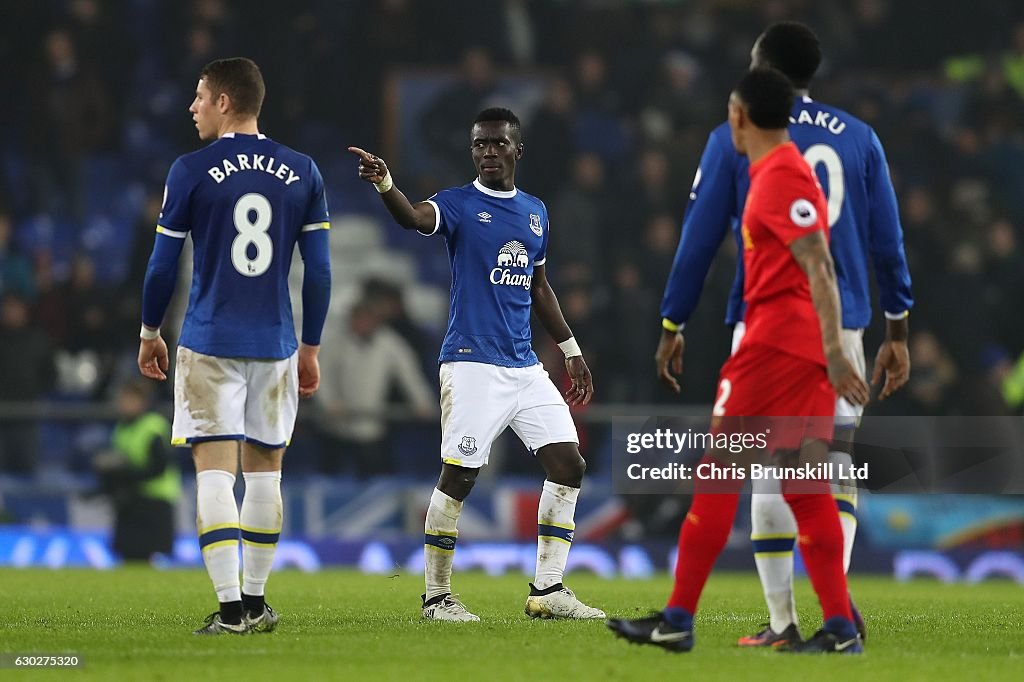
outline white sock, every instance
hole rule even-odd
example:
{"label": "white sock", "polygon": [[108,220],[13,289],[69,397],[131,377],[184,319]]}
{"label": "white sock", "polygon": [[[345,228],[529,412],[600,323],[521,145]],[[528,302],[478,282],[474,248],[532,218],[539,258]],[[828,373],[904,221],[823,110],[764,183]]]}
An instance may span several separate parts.
{"label": "white sock", "polygon": [[793,552],[797,531],[797,524],[792,512],[781,493],[781,482],[770,478],[752,481],[751,521],[752,525],[751,538],[758,572],[769,611],[771,629],[779,634],[791,624],[798,624],[793,589]]}
{"label": "white sock", "polygon": [[451,576],[454,551],[458,534],[457,523],[464,502],[455,499],[434,488],[425,518],[425,600],[429,600],[451,592]]}
{"label": "white sock", "polygon": [[245,488],[240,515],[243,576],[242,593],[253,596],[263,596],[266,582],[270,574],[282,525],[283,506],[280,487],[281,471],[267,472],[244,472]]}
{"label": "white sock", "polygon": [[541,590],[562,582],[566,562],[573,538],[575,508],[580,489],[558,484],[545,480],[538,508],[538,545],[534,586]]}
{"label": "white sock", "polygon": [[[844,549],[843,559],[844,571],[848,573],[858,524],[856,516],[856,510],[858,499],[858,491],[855,480],[852,485],[833,482],[832,487],[832,492],[839,508],[840,521],[843,533]],[[836,469],[840,463],[847,470],[852,466],[853,460],[850,454],[838,451],[831,451],[829,455],[829,461],[833,463]]]}
{"label": "white sock", "polygon": [[208,470],[197,473],[197,526],[204,562],[220,603],[241,600],[239,580],[239,514],[233,491],[235,475],[224,470]]}

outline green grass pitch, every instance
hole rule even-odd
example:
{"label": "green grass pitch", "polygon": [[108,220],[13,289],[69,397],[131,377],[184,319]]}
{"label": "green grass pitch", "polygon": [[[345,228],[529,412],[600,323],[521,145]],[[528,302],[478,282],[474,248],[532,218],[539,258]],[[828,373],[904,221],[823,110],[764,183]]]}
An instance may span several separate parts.
{"label": "green grass pitch", "polygon": [[[870,626],[867,653],[860,657],[827,656],[799,657],[768,651],[739,650],[735,638],[754,631],[765,619],[755,574],[714,574],[705,594],[698,622],[696,650],[681,656],[616,640],[601,622],[531,621],[522,614],[528,579],[457,573],[454,587],[484,622],[471,625],[419,621],[420,575],[368,576],[337,569],[309,575],[288,570],[271,576],[268,598],[283,616],[277,633],[201,638],[189,634],[216,605],[205,573],[196,570],[162,571],[136,567],[104,572],[0,569],[0,652],[39,653],[75,652],[85,660],[83,670],[0,670],[2,679],[197,680],[242,679],[273,680],[548,680],[731,680],[760,679],[802,682],[844,680],[969,680],[1024,679],[1024,588],[1001,581],[972,586],[938,584],[927,580],[900,585],[886,578],[854,577],[851,586]],[[639,616],[662,604],[670,587],[667,575],[644,581],[605,580],[576,573],[569,582],[583,600],[604,608],[610,615]],[[797,586],[805,637],[821,622],[815,600],[805,579]]]}

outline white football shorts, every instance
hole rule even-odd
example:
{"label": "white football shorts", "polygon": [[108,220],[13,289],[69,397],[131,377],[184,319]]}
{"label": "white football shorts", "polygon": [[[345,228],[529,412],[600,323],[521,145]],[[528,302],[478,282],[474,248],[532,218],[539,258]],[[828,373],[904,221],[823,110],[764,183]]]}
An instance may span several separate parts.
{"label": "white football shorts", "polygon": [[172,444],[181,446],[198,442],[220,440],[241,440],[272,449],[285,447],[290,441],[297,415],[298,393],[297,352],[282,360],[238,359],[209,356],[179,345],[177,349],[174,382],[174,415],[172,429]]}
{"label": "white football shorts", "polygon": [[[865,379],[866,363],[863,346],[863,329],[842,329],[840,338],[844,354],[854,367],[861,377]],[[834,422],[836,426],[853,427],[857,426],[863,414],[863,406],[854,405],[841,397],[837,397]],[[731,354],[735,353],[745,333],[745,323],[741,321],[735,325],[732,339]]]}
{"label": "white football shorts", "polygon": [[442,439],[441,444],[441,462],[468,468],[480,468],[487,464],[493,441],[510,426],[527,448],[534,452],[548,444],[566,442],[578,443],[578,435],[567,404],[541,364],[520,368],[510,368],[475,362],[445,362],[439,368]]}

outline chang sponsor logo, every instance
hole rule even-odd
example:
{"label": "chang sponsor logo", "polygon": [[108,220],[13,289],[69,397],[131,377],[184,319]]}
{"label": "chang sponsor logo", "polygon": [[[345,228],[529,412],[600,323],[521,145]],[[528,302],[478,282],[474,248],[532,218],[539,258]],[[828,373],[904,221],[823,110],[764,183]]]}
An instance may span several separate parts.
{"label": "chang sponsor logo", "polygon": [[524,245],[516,240],[505,243],[499,250],[496,260],[496,267],[490,271],[489,280],[494,285],[518,286],[528,290],[532,282],[532,275],[524,272],[513,272],[513,269],[525,268],[529,267],[530,261],[529,255]]}

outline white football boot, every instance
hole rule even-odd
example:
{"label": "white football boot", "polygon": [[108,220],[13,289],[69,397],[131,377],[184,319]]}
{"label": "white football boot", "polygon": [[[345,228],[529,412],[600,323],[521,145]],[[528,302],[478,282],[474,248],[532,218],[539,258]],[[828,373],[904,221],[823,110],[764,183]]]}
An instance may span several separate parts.
{"label": "white football boot", "polygon": [[531,583],[531,593],[526,602],[525,613],[531,618],[554,619],[578,619],[582,620],[597,619],[605,620],[606,616],[604,611],[587,605],[581,602],[570,589],[558,584],[544,590],[539,590]]}
{"label": "white football boot", "polygon": [[468,611],[456,595],[448,594],[439,599],[433,600],[430,604],[426,603],[424,594],[424,604],[422,608],[422,619],[455,622],[479,622],[480,618]]}

